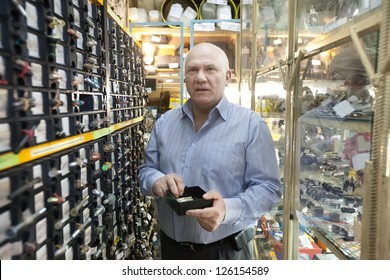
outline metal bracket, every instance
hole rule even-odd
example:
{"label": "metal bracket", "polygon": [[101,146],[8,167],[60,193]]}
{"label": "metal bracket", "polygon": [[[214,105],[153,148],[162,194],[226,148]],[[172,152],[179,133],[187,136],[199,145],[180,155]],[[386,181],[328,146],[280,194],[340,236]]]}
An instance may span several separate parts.
{"label": "metal bracket", "polygon": [[280,76],[282,83],[284,89],[287,90],[286,81],[286,75],[285,70],[284,72],[281,66],[280,61],[281,60],[278,60],[276,61]]}
{"label": "metal bracket", "polygon": [[296,75],[301,61],[305,53],[306,52],[300,51],[297,52],[297,54],[296,59],[293,66],[293,70],[291,75],[290,77],[286,77],[286,73],[284,72],[282,68],[279,60],[276,61],[283,86],[283,87],[286,91],[290,91],[293,84],[294,78]]}
{"label": "metal bracket", "polygon": [[293,72],[292,72],[287,85],[287,91],[290,91],[292,86],[294,82],[293,82],[296,75],[297,75],[298,69],[300,65],[302,59],[304,55],[304,52],[300,50],[299,49],[298,54],[293,67]]}

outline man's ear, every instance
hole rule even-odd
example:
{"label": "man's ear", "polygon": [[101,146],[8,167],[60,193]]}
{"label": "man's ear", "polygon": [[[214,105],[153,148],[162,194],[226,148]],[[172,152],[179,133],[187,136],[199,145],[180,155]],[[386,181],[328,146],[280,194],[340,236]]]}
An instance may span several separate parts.
{"label": "man's ear", "polygon": [[229,86],[228,85],[231,79],[231,70],[230,69],[226,71],[226,79],[225,86]]}

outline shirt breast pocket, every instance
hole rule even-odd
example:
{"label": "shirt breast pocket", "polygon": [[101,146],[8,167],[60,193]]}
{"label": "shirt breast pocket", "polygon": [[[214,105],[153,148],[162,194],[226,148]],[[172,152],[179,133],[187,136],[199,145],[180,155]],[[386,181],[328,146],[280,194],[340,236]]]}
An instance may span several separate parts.
{"label": "shirt breast pocket", "polygon": [[242,145],[238,143],[233,144],[213,142],[209,144],[205,151],[203,163],[201,169],[201,174],[210,178],[220,179],[228,177],[234,177],[238,175],[244,176],[243,175],[245,164],[245,151]]}

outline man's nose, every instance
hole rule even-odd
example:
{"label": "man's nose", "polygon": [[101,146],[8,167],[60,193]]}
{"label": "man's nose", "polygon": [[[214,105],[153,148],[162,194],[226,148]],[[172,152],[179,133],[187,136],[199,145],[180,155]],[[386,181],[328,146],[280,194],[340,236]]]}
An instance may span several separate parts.
{"label": "man's nose", "polygon": [[204,71],[203,70],[199,70],[196,77],[196,81],[201,82],[206,81],[207,79]]}

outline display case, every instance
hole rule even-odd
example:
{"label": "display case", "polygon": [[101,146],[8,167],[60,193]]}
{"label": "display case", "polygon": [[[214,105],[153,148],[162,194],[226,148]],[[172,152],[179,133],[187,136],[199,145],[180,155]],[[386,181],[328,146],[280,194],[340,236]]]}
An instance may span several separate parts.
{"label": "display case", "polygon": [[[302,62],[302,71],[305,75],[302,80],[301,97],[301,115],[298,120],[298,147],[296,156],[297,176],[299,180],[299,196],[297,216],[299,224],[299,240],[303,234],[308,233],[322,244],[325,254],[328,248],[338,259],[360,259],[361,249],[361,221],[363,213],[363,185],[365,174],[364,170],[365,162],[371,158],[371,147],[373,116],[373,105],[375,101],[375,90],[352,44],[347,44],[322,52],[317,56]],[[362,37],[362,41],[370,45],[370,50],[377,50],[378,32]],[[376,66],[376,55],[374,51],[370,62]],[[318,56],[318,62],[313,62]]]}
{"label": "display case", "polygon": [[[387,154],[389,126],[385,111],[389,108],[388,98],[385,93],[386,65],[387,61],[385,43],[388,39],[388,24],[380,21],[388,17],[388,4],[381,1],[253,1],[253,12],[246,25],[249,30],[242,30],[243,46],[242,67],[243,81],[249,82],[247,87],[251,92],[251,109],[259,111],[265,120],[279,113],[284,120],[284,133],[276,146],[279,152],[284,187],[283,205],[267,214],[259,225],[264,228],[261,232],[268,232],[267,237],[260,242],[258,248],[269,259],[389,259],[389,227],[388,223],[389,207]],[[274,101],[268,94],[271,87],[279,106],[273,107],[276,112],[268,112]]]}

